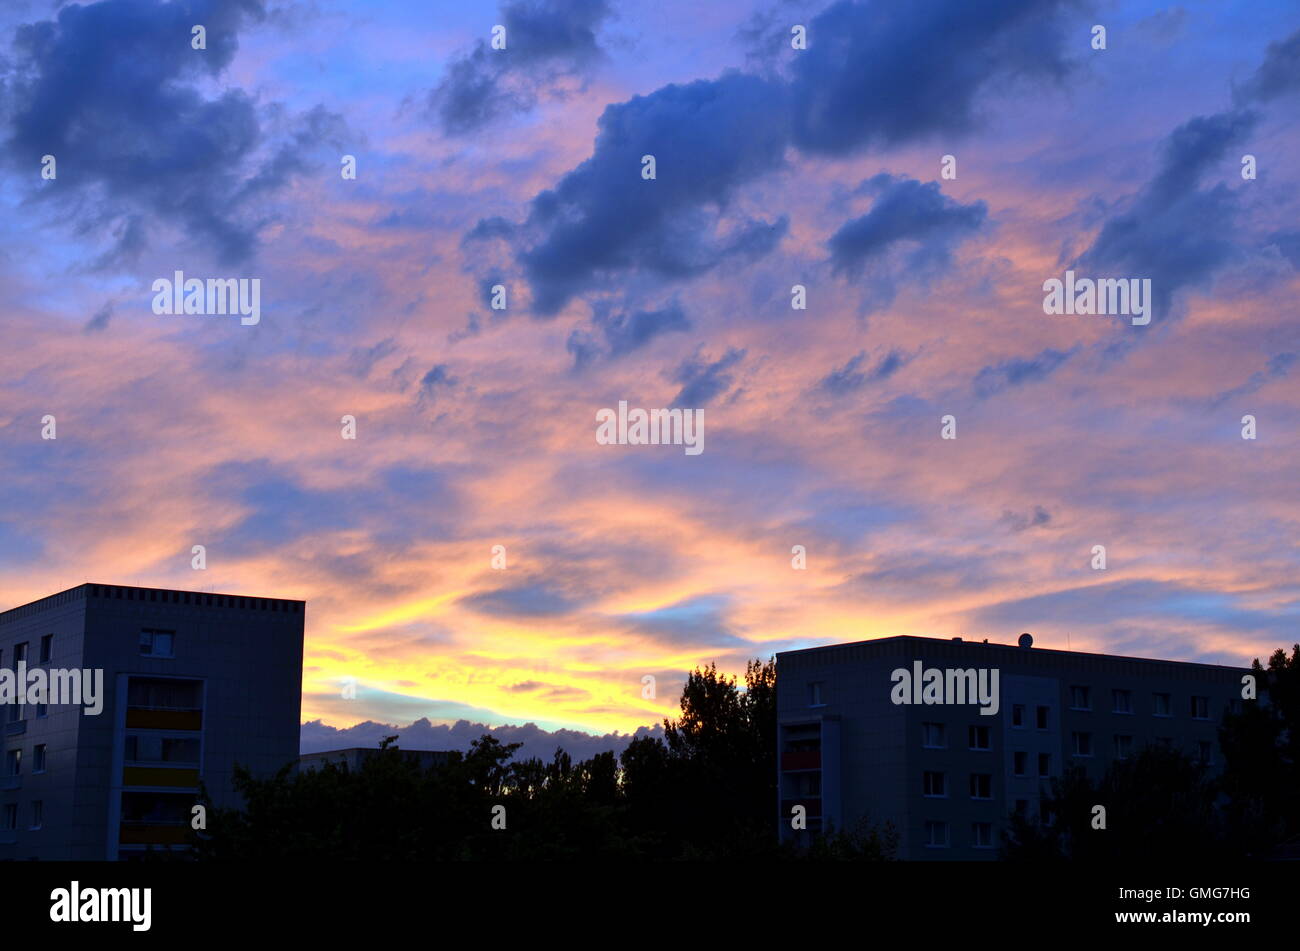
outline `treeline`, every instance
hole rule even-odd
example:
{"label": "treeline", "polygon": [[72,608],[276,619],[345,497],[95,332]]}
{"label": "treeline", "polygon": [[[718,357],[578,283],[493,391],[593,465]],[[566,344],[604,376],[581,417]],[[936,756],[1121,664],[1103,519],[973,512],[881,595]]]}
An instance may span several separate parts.
{"label": "treeline", "polygon": [[1225,715],[1219,730],[1222,770],[1217,775],[1179,750],[1149,746],[1131,759],[1115,762],[1100,780],[1093,781],[1077,768],[1054,781],[1037,817],[1012,817],[1004,838],[1003,857],[1015,861],[1103,862],[1110,865],[1156,859],[1161,861],[1282,858],[1285,850],[1300,858],[1300,645],[1294,645],[1290,656],[1278,648],[1265,667],[1256,659],[1252,666],[1262,702],[1243,702],[1241,713]]}
{"label": "treeline", "polygon": [[[617,759],[611,750],[577,763],[559,749],[551,761],[513,758],[518,747],[485,735],[466,753],[453,753],[448,764],[424,771],[388,741],[355,772],[333,763],[303,773],[287,768],[272,778],[258,779],[239,769],[234,782],[244,801],[244,809],[209,809],[207,829],[193,836],[194,855],[201,860],[405,861],[618,859],[639,860],[759,860],[797,857],[795,852],[776,843],[776,661],[748,663],[743,687],[711,666],[688,676],[680,702],[680,717],[664,722],[664,738],[636,738]],[[896,841],[890,830],[863,826],[820,842],[812,854],[830,858],[865,859],[890,857]]]}
{"label": "treeline", "polygon": [[[891,823],[860,820],[799,850],[777,843],[776,663],[753,661],[747,665],[743,687],[711,666],[687,677],[677,718],[664,721],[664,738],[637,738],[617,757],[609,751],[577,763],[560,750],[551,761],[514,758],[519,744],[504,745],[487,734],[444,766],[423,770],[388,741],[355,772],[334,763],[301,773],[287,767],[274,777],[258,780],[240,769],[235,782],[245,804],[242,809],[209,809],[207,829],[192,834],[193,856],[205,861],[301,860],[346,861],[566,860],[575,859],[677,860],[893,859],[898,833]],[[1269,857],[1300,832],[1300,644],[1288,656],[1280,649],[1254,669],[1264,703],[1245,703],[1240,714],[1226,716],[1219,730],[1224,769],[1217,776],[1179,750],[1150,746],[1128,760],[1118,761],[1096,782],[1077,769],[1054,781],[1038,815],[1009,817],[1000,856],[1011,861],[1121,862],[1129,860]],[[1099,827],[1097,806],[1104,807],[1104,828]]]}

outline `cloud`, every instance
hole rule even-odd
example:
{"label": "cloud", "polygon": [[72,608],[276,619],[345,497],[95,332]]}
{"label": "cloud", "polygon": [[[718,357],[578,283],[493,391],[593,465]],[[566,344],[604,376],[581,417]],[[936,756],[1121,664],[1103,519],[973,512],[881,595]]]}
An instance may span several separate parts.
{"label": "cloud", "polygon": [[926,183],[882,173],[863,183],[859,190],[876,195],[869,212],[842,225],[828,240],[833,271],[855,277],[867,276],[869,306],[886,306],[893,300],[899,284],[906,282],[927,282],[951,264],[953,250],[961,241],[983,228],[987,219],[987,206],[982,200],[965,205],[943,195],[937,182]]}
{"label": "cloud", "polygon": [[381,340],[369,348],[355,348],[351,353],[347,362],[347,370],[354,376],[360,379],[364,379],[368,377],[376,364],[397,350],[397,345],[394,339],[390,337]]}
{"label": "cloud", "polygon": [[1174,130],[1163,143],[1160,165],[1155,175],[1128,204],[1128,208],[1106,222],[1091,245],[1071,266],[1092,269],[1097,276],[1150,279],[1153,316],[1168,315],[1175,294],[1182,289],[1206,284],[1216,271],[1240,253],[1234,240],[1242,197],[1222,183],[1203,189],[1200,180],[1233,152],[1255,125],[1257,115],[1243,110],[1192,118]]}
{"label": "cloud", "polygon": [[1040,505],[1035,505],[1031,514],[1027,515],[1009,510],[1005,510],[999,520],[1003,524],[1007,526],[1011,531],[1017,533],[1035,528],[1046,527],[1051,521],[1052,515]]}
{"label": "cloud", "polygon": [[603,356],[609,359],[619,358],[642,348],[657,337],[667,333],[689,331],[692,325],[678,302],[674,301],[659,310],[617,311],[606,302],[597,302],[591,323],[604,337],[603,347],[592,333],[582,330],[573,331],[565,345],[574,358],[574,369],[581,369]]}
{"label": "cloud", "polygon": [[887,148],[922,138],[964,132],[976,126],[976,106],[981,93],[1012,79],[1059,81],[1069,69],[1064,53],[1064,15],[1074,4],[1060,0],[1011,0],[991,5],[955,0],[919,0],[898,4],[859,3],[842,0],[819,14],[808,27],[809,49],[796,56],[792,70],[791,97],[794,143],[806,151],[839,155],[870,147]]}
{"label": "cloud", "polygon": [[630,630],[659,643],[714,648],[726,646],[741,646],[749,643],[735,634],[727,618],[730,602],[729,596],[699,595],[656,610],[618,615],[615,620],[626,622]]}
{"label": "cloud", "polygon": [[723,356],[711,362],[697,354],[683,362],[672,374],[673,381],[682,384],[681,389],[671,403],[671,407],[697,408],[705,406],[731,386],[732,376],[729,371],[745,358],[745,350],[730,348]]}
{"label": "cloud", "polygon": [[[101,264],[131,259],[143,243],[141,213],[186,230],[212,247],[223,262],[239,262],[252,255],[260,225],[245,214],[247,200],[280,187],[306,167],[306,157],[318,141],[336,136],[340,120],[319,108],[290,123],[295,127],[286,145],[256,168],[253,159],[266,134],[255,101],[239,89],[227,88],[208,97],[202,91],[223,73],[235,55],[239,30],[264,16],[258,0],[196,0],[186,3],[145,0],[103,0],[97,4],[64,6],[55,20],[19,26],[13,41],[18,54],[5,81],[11,96],[7,151],[13,163],[32,169],[45,153],[56,156],[61,173],[48,189],[35,193],[42,200],[94,200],[93,218],[104,227],[119,221],[119,241]],[[190,28],[196,22],[207,26],[206,50],[192,50]]]}
{"label": "cloud", "polygon": [[[770,250],[786,227],[783,219],[772,222],[727,218],[728,204],[737,187],[781,166],[787,137],[781,89],[771,82],[732,72],[719,79],[670,86],[604,109],[592,156],[564,176],[554,188],[540,193],[532,201],[526,230],[535,236],[518,247],[518,256],[534,293],[534,310],[541,315],[555,314],[576,294],[632,270],[644,270],[662,277],[681,278],[699,274],[734,256],[751,259]],[[656,180],[641,179],[643,155],[657,157]]]}
{"label": "cloud", "polygon": [[90,319],[83,327],[83,332],[88,334],[104,331],[108,326],[114,311],[114,303],[110,301],[104,304]]}
{"label": "cloud", "polygon": [[1032,358],[1010,358],[999,363],[982,368],[976,376],[973,383],[976,394],[981,397],[988,397],[1007,389],[1046,379],[1054,373],[1080,349],[1076,346],[1065,352],[1048,347]]}
{"label": "cloud", "polygon": [[867,383],[887,379],[911,359],[899,349],[890,349],[869,371],[862,369],[866,356],[865,351],[861,351],[840,367],[835,368],[818,382],[813,388],[833,396],[842,396],[855,391]]}
{"label": "cloud", "polygon": [[474,131],[503,116],[532,110],[542,92],[562,77],[581,74],[603,54],[595,36],[611,12],[607,0],[517,0],[501,7],[499,23],[506,28],[506,49],[494,51],[486,40],[479,40],[473,50],[449,63],[445,77],[429,96],[428,104],[447,134],[460,136]]}
{"label": "cloud", "polygon": [[1210,401],[1210,408],[1216,408],[1242,396],[1253,394],[1270,382],[1288,377],[1292,368],[1300,357],[1296,352],[1282,352],[1270,358],[1265,369],[1253,373],[1248,380],[1238,386],[1220,393]]}
{"label": "cloud", "polygon": [[461,599],[460,603],[480,613],[500,617],[552,617],[564,615],[575,609],[577,603],[566,594],[538,581],[513,587],[483,592]]}
{"label": "cloud", "polygon": [[662,726],[641,727],[631,734],[616,732],[598,735],[567,729],[548,731],[531,722],[521,725],[489,725],[462,719],[450,724],[435,724],[423,717],[403,727],[392,724],[367,721],[342,729],[329,726],[316,719],[302,724],[300,746],[301,753],[323,752],[354,747],[376,748],[385,736],[398,735],[398,747],[413,750],[451,750],[468,751],[471,743],[488,733],[504,743],[522,743],[515,759],[538,758],[549,761],[557,748],[562,748],[577,761],[588,759],[600,752],[612,750],[618,755],[635,737],[662,737]]}
{"label": "cloud", "polygon": [[447,364],[436,364],[422,378],[420,382],[420,399],[433,402],[436,398],[438,388],[452,389],[457,385],[458,380],[452,377]]}
{"label": "cloud", "polygon": [[1252,102],[1264,103],[1300,91],[1300,29],[1284,39],[1271,43],[1268,47],[1263,61],[1251,78],[1235,92],[1237,102],[1242,104]]}

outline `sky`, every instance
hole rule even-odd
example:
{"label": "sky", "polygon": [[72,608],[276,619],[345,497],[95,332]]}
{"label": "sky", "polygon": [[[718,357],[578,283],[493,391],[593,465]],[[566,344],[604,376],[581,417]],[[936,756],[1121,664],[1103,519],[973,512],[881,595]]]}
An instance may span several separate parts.
{"label": "sky", "polygon": [[[1087,3],[1058,0],[859,2],[548,0],[461,3],[240,0],[106,0],[82,5],[10,0],[0,10],[0,599],[6,608],[88,581],[306,599],[303,718],[318,747],[415,723],[432,747],[463,742],[466,725],[620,737],[672,717],[686,672],[708,662],[733,675],[781,650],[904,634],[1011,642],[1028,630],[1038,646],[1240,665],[1295,642],[1300,625],[1299,487],[1300,11],[1292,2]],[[703,412],[703,448],[598,443],[597,412],[620,405]],[[1066,276],[1150,280],[1148,324],[1124,315],[1047,314],[1044,283]],[[174,276],[258,280],[260,317],[155,313],[155,281]]]}

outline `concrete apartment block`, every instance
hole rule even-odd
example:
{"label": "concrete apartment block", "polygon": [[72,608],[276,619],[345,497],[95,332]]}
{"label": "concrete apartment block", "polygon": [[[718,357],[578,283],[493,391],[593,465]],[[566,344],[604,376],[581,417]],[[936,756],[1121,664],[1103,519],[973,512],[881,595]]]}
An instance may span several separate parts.
{"label": "concrete apartment block", "polygon": [[[846,828],[864,816],[874,822],[893,821],[901,835],[900,859],[996,859],[1002,831],[1013,809],[1034,814],[1047,783],[1068,765],[1079,764],[1096,780],[1116,758],[1134,755],[1147,743],[1171,744],[1216,768],[1222,764],[1216,732],[1226,709],[1239,709],[1243,677],[1250,669],[1034,648],[1030,636],[1022,634],[1020,646],[905,636],[778,653],[778,762],[780,793],[778,824],[782,838],[799,840],[828,826]],[[998,713],[984,716],[977,704],[894,704],[892,671],[912,668],[917,660],[926,668],[999,670]],[[791,808],[797,804],[808,810],[808,832],[791,829]]]}
{"label": "concrete apartment block", "polygon": [[305,601],[115,585],[84,584],[0,614],[0,668],[15,669],[20,659],[30,667],[102,670],[103,710],[93,717],[80,706],[0,706],[0,860],[112,860],[138,857],[150,848],[175,848],[185,840],[201,780],[217,806],[236,804],[231,778],[237,762],[264,776],[298,760]]}

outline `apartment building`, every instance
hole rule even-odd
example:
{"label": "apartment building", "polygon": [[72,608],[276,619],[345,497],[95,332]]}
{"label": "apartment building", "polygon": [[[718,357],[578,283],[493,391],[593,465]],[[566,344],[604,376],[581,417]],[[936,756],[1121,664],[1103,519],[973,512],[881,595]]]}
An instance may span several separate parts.
{"label": "apartment building", "polygon": [[236,805],[231,775],[237,763],[263,776],[297,760],[305,605],[303,601],[117,585],[85,584],[0,613],[0,671],[38,668],[46,672],[87,671],[87,685],[97,671],[102,683],[98,714],[85,704],[0,703],[0,860],[116,860],[141,856],[148,849],[183,848],[202,781],[216,806]]}
{"label": "apartment building", "polygon": [[[900,832],[900,859],[995,859],[1003,827],[1013,811],[1034,815],[1049,781],[1076,763],[1097,780],[1114,760],[1135,755],[1146,743],[1176,746],[1215,769],[1221,764],[1216,732],[1225,710],[1240,708],[1244,668],[1034,648],[1027,633],[1018,646],[906,636],[778,653],[778,757],[781,837],[798,840],[830,826],[841,829],[865,816],[874,821],[892,820]],[[992,704],[900,702],[899,670],[921,670],[997,672],[996,713]],[[805,807],[807,832],[792,829],[793,807]]]}

